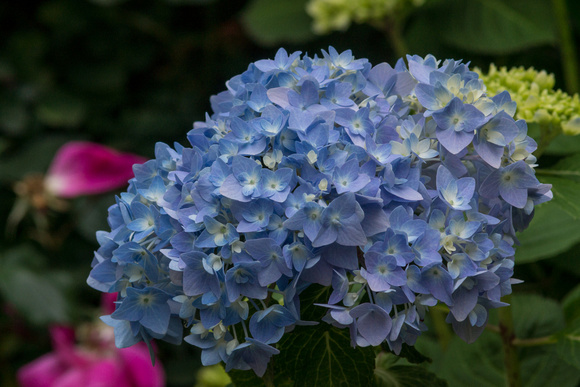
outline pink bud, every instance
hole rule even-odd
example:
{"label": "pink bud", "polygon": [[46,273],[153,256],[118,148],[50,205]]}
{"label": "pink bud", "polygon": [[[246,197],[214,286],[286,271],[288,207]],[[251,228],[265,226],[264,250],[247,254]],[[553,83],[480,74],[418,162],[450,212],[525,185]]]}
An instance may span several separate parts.
{"label": "pink bud", "polygon": [[65,198],[70,198],[78,196],[102,193],[114,189],[126,186],[129,179],[134,176],[132,165],[143,163],[147,160],[140,156],[128,153],[123,153],[99,144],[87,142],[71,141],[60,148],[52,162],[45,179],[45,188],[54,195]]}

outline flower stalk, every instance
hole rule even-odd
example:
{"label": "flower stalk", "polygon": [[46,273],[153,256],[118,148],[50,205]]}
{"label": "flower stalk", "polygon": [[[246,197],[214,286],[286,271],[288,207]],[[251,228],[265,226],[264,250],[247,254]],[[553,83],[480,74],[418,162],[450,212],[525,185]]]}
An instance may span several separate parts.
{"label": "flower stalk", "polygon": [[573,39],[572,31],[565,0],[552,0],[552,4],[556,20],[556,24],[558,25],[560,38],[560,49],[567,91],[572,94],[577,92],[580,90],[578,77],[579,69],[575,46]]}
{"label": "flower stalk", "polygon": [[[512,311],[511,305],[510,306],[499,309],[499,329],[504,351],[504,364],[507,383],[509,387],[520,387],[522,386],[517,348],[514,344],[516,339],[515,335]],[[503,301],[511,304],[511,295],[505,296]]]}

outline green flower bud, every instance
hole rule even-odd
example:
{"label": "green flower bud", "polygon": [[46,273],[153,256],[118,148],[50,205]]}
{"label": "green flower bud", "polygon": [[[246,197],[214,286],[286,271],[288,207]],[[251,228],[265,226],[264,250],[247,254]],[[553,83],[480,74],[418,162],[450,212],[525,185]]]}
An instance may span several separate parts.
{"label": "green flower bud", "polygon": [[577,94],[571,96],[559,89],[554,91],[555,79],[554,74],[549,74],[544,70],[538,71],[533,68],[515,67],[509,70],[505,67],[499,68],[492,64],[486,75],[479,69],[475,69],[480,75],[487,87],[487,94],[491,97],[503,91],[507,90],[517,105],[515,118],[524,120],[555,128],[560,128],[565,135],[575,135],[580,134],[580,117],[578,113],[580,109],[580,100]]}
{"label": "green flower bud", "polygon": [[328,33],[334,30],[344,31],[349,27],[352,22],[361,23],[369,23],[373,24],[377,22],[383,21],[386,17],[395,15],[405,8],[410,7],[419,7],[427,0],[311,0],[306,6],[307,13],[314,19],[313,30],[317,33],[321,34]]}

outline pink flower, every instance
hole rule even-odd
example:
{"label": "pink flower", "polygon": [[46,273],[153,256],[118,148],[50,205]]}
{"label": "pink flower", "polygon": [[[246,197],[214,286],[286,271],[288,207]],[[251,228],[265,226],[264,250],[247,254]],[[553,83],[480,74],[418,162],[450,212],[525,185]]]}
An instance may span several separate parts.
{"label": "pink flower", "polygon": [[78,196],[102,193],[113,189],[122,187],[127,185],[128,180],[134,176],[132,169],[133,164],[145,163],[146,159],[140,156],[128,153],[122,153],[102,145],[89,142],[71,141],[60,148],[53,160],[45,179],[45,187],[53,195],[64,198],[70,198]]}
{"label": "pink flower", "polygon": [[[119,349],[114,346],[114,336],[112,328],[100,323],[90,326],[85,332],[85,342],[81,345],[75,344],[75,332],[71,327],[57,326],[50,328],[54,351],[39,358],[19,369],[17,377],[21,387],[139,387],[161,387],[165,385],[165,376],[161,365],[157,360],[155,366],[152,365],[148,349],[143,342],[128,348]],[[103,306],[111,302],[111,298],[103,299]]]}

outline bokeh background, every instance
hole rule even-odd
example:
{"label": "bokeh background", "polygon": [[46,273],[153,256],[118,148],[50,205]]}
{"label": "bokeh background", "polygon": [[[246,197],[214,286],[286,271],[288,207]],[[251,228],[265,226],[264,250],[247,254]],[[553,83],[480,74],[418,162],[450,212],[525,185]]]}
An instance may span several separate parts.
{"label": "bokeh background", "polygon": [[[17,386],[16,370],[53,349],[48,328],[57,324],[79,327],[99,316],[99,294],[86,285],[98,229],[107,229],[107,207],[114,203],[114,193],[71,198],[59,209],[38,203],[14,187],[33,174],[45,174],[58,148],[71,140],[87,140],[151,159],[156,141],[186,144],[186,132],[210,110],[209,97],[223,90],[228,79],[244,71],[250,62],[273,57],[279,47],[315,54],[331,45],[340,52],[351,48],[355,57],[366,57],[374,64],[386,61],[393,65],[404,53],[461,59],[487,72],[491,63],[499,67],[525,66],[554,73],[555,87],[571,95],[578,91],[577,51],[580,34],[580,2],[573,0],[323,0],[31,0],[0,1],[0,241],[0,386]],[[515,313],[518,319],[539,319],[533,329],[547,336],[569,325],[580,317],[580,208],[579,204],[580,174],[580,136],[559,135],[558,123],[552,126],[553,140],[538,161],[546,169],[572,157],[571,178],[554,201],[541,207],[530,229],[520,236],[523,246],[517,252],[515,277],[525,281],[515,289],[525,299]],[[159,343],[157,351],[170,386],[212,385],[198,380],[199,352],[186,344],[179,347]],[[451,352],[474,354],[450,337],[423,344],[425,350],[444,353],[437,369],[452,380],[466,375],[445,365],[464,360]],[[577,386],[579,378],[570,367],[559,369],[561,385]],[[479,367],[491,367],[490,384],[501,372],[501,358]],[[530,133],[540,142],[541,128],[531,119]]]}

